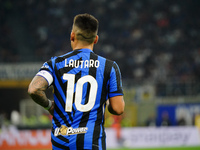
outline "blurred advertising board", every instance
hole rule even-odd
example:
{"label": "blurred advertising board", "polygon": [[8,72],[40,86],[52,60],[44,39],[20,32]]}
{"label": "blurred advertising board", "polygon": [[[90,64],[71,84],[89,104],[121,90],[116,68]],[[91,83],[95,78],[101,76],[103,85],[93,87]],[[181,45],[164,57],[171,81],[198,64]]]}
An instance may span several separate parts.
{"label": "blurred advertising board", "polygon": [[1,64],[0,65],[0,88],[20,87],[27,87],[27,86],[30,82],[30,81],[38,71],[39,69],[42,65],[42,63],[38,63],[38,62],[36,63],[13,63],[5,64],[7,63]]}
{"label": "blurred advertising board", "polygon": [[157,106],[157,124],[158,126],[162,126],[162,122],[164,118],[168,117],[169,123],[170,121],[170,126],[179,125],[195,125],[195,118],[200,115],[200,103],[183,103],[185,104],[171,105],[161,105]]}
{"label": "blurred advertising board", "polygon": [[10,79],[14,80],[23,79],[30,79],[35,75],[42,65],[42,63],[16,63],[12,64],[8,63],[10,64],[0,64],[0,77],[1,81],[3,79]]}
{"label": "blurred advertising board", "polygon": [[11,126],[8,128],[2,127],[0,133],[0,149],[3,150],[12,150],[31,149],[47,149],[47,148],[51,149],[51,146],[50,129],[40,130],[18,130],[15,126]]}
{"label": "blurred advertising board", "polygon": [[[116,148],[123,147],[132,148],[161,147],[196,146],[200,146],[200,130],[196,127],[189,126],[191,127],[143,127],[125,128],[121,128],[121,140],[117,139],[117,134],[115,128],[106,128],[107,142],[107,148]],[[50,129],[30,130],[19,130],[13,126],[8,128],[2,128],[0,134],[0,150],[11,150],[32,149],[51,149],[50,134]]]}
{"label": "blurred advertising board", "polygon": [[110,148],[126,147],[129,148],[147,148],[166,147],[170,147],[191,146],[200,146],[200,132],[198,128],[194,127],[137,127],[133,128],[122,128],[121,133],[121,141],[123,142],[119,142],[116,137],[116,133],[114,129],[110,128],[106,129],[107,135],[107,147]]}

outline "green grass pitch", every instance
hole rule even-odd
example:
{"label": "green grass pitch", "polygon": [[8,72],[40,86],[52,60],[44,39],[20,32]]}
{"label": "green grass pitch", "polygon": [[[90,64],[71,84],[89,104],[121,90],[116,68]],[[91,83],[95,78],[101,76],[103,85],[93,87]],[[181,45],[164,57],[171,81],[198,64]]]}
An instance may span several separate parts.
{"label": "green grass pitch", "polygon": [[132,148],[134,149],[128,148],[124,148],[110,149],[106,149],[109,150],[200,150],[200,146],[195,146],[197,147],[173,147],[159,148],[134,148],[136,149]]}

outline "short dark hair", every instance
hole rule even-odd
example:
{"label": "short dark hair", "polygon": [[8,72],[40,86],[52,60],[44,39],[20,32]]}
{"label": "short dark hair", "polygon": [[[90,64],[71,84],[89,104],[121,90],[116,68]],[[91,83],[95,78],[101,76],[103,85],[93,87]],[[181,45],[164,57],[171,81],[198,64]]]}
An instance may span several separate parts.
{"label": "short dark hair", "polygon": [[75,16],[74,19],[73,25],[78,28],[78,32],[75,32],[76,35],[78,40],[87,41],[89,43],[95,42],[93,41],[95,40],[98,30],[98,28],[99,24],[97,19],[93,16],[89,14],[85,13],[86,14],[80,14]]}

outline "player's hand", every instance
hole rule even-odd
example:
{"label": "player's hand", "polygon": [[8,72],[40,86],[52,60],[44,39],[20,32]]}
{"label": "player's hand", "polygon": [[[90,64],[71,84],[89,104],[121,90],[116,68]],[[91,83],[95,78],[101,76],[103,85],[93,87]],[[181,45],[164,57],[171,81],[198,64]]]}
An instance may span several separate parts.
{"label": "player's hand", "polygon": [[50,110],[48,110],[51,115],[53,116],[54,110],[54,106],[55,104],[53,100],[52,102],[52,106],[48,109]]}

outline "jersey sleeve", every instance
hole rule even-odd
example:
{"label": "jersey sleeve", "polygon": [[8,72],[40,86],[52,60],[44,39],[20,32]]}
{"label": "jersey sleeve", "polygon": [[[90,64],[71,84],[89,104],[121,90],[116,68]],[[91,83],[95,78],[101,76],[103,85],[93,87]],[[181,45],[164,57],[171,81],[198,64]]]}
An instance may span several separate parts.
{"label": "jersey sleeve", "polygon": [[111,70],[109,82],[108,80],[108,95],[109,99],[111,97],[122,95],[123,95],[122,83],[121,74],[120,70],[116,62],[114,62]]}
{"label": "jersey sleeve", "polygon": [[41,77],[45,78],[48,83],[49,87],[53,82],[53,71],[51,63],[51,59],[50,61],[45,62],[42,66],[39,71],[36,75],[39,76],[43,76]]}

